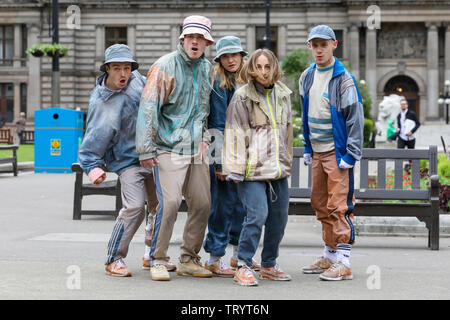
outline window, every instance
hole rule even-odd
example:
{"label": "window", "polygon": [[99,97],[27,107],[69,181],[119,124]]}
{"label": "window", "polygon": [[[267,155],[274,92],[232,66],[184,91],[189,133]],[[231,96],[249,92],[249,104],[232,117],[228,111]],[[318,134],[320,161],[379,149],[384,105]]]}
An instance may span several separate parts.
{"label": "window", "polygon": [[20,86],[21,103],[20,108],[20,112],[25,112],[23,113],[27,114],[27,83],[21,83]]}
{"label": "window", "polygon": [[343,57],[343,49],[344,45],[343,38],[343,30],[334,30],[336,38],[336,39],[338,42],[338,46],[334,52],[334,56],[335,56],[340,59],[344,58]]}
{"label": "window", "polygon": [[4,117],[5,117],[7,122],[12,122],[14,119],[14,94],[13,83],[0,83],[0,114]]}
{"label": "window", "polygon": [[21,58],[23,58],[21,64],[24,68],[26,65],[26,56],[27,58],[26,52],[28,44],[27,43],[28,37],[27,28],[25,24],[23,24],[22,27],[22,51]]}
{"label": "window", "polygon": [[0,24],[0,65],[12,65],[14,52],[14,31],[13,26],[2,25],[2,27]]}
{"label": "window", "polygon": [[[263,48],[267,47],[266,46],[266,30],[265,26],[258,26],[260,27],[256,27],[256,49]],[[278,52],[278,46],[277,48],[278,42],[278,27],[276,26],[271,26],[270,29],[270,48],[274,53],[276,56]]]}
{"label": "window", "polygon": [[112,45],[120,43],[121,44],[127,44],[127,27],[105,27],[105,48],[107,48]]}

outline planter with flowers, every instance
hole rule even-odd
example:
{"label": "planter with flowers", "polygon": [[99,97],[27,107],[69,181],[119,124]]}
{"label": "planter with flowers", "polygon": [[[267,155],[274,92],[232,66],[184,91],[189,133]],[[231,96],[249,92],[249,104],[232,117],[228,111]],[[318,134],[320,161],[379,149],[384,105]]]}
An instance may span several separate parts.
{"label": "planter with flowers", "polygon": [[26,50],[26,54],[28,55],[30,54],[34,56],[35,57],[40,57],[44,56],[45,53],[43,49],[43,45],[41,44],[35,44],[30,48]]}
{"label": "planter with flowers", "polygon": [[68,55],[69,47],[61,45],[60,43],[54,43],[52,44],[41,44],[37,45],[37,44],[34,45],[30,48],[26,50],[26,53],[38,57],[46,56],[51,57],[55,56],[64,57]]}

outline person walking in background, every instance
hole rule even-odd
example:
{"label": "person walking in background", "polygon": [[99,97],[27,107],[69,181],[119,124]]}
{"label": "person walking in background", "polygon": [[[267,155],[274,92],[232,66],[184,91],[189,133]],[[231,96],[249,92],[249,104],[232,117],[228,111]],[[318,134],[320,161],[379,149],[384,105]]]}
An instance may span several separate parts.
{"label": "person walking in background", "polygon": [[397,143],[397,148],[404,149],[405,145],[408,149],[414,149],[416,140],[414,134],[421,125],[414,111],[408,109],[408,102],[405,98],[400,101],[401,111],[397,117],[398,132]]}
{"label": "person walking in background", "polygon": [[[210,165],[211,193],[211,208],[208,223],[208,232],[204,244],[204,250],[210,254],[209,260],[205,265],[214,275],[222,277],[234,277],[234,271],[222,260],[228,243],[233,244],[233,255],[230,262],[231,266],[237,267],[238,242],[245,214],[245,211],[238,197],[236,184],[230,181],[226,181],[226,177],[222,173],[222,151],[223,133],[225,128],[226,112],[229,104],[237,86],[236,80],[244,62],[243,58],[249,54],[242,48],[240,38],[233,36],[225,36],[217,41],[216,48],[217,54],[214,60],[216,64],[213,77],[214,81],[210,99],[210,113],[208,119],[208,128],[214,140],[212,144],[214,147],[211,154],[212,158]],[[256,261],[252,267],[258,268]]]}
{"label": "person walking in background", "polygon": [[22,137],[23,133],[22,133],[25,129],[26,121],[25,114],[24,112],[20,112],[20,116],[19,117],[16,121],[15,123],[16,125],[16,131],[18,136],[19,142],[20,144],[22,141]]}
{"label": "person walking in background", "polygon": [[[120,180],[123,206],[117,218],[109,241],[105,271],[109,275],[113,276],[128,277],[131,273],[123,260],[127,255],[131,240],[145,217],[145,201],[148,200],[148,209],[151,213],[158,205],[152,171],[140,166],[135,144],[136,122],[141,94],[145,84],[145,78],[137,70],[139,65],[133,58],[129,47],[122,44],[116,44],[107,48],[105,52],[105,62],[99,69],[104,73],[96,80],[96,86],[91,95],[87,117],[86,132],[78,156],[79,163],[94,185],[100,185],[106,178],[106,170],[117,173]],[[147,242],[151,239],[151,232],[146,232],[145,238]]]}
{"label": "person walking in background", "polygon": [[211,89],[210,77],[211,65],[204,57],[205,48],[214,43],[211,33],[211,20],[202,16],[190,16],[185,19],[177,50],[158,59],[151,67],[147,76],[147,81],[142,95],[137,122],[136,145],[141,165],[146,168],[153,168],[160,206],[154,220],[154,236],[150,247],[151,269],[151,278],[156,281],[171,280],[166,266],[169,260],[167,253],[179,207],[184,195],[188,208],[188,214],[183,235],[183,243],[180,249],[180,262],[177,267],[177,274],[198,277],[211,277],[212,273],[201,265],[199,253],[202,245],[210,211],[210,184],[208,160],[208,150],[210,139],[207,130],[207,119],[209,112],[209,101]]}
{"label": "person walking in background", "polygon": [[355,203],[354,190],[354,163],[361,158],[362,152],[364,122],[362,100],[353,76],[333,54],[338,44],[333,30],[324,24],[312,28],[308,38],[308,46],[315,61],[301,76],[299,82],[299,89],[303,111],[302,122],[305,145],[304,158],[305,164],[312,166],[311,205],[322,225],[322,237],[325,244],[323,256],[311,265],[303,267],[302,271],[307,274],[320,274],[319,278],[323,280],[348,280],[353,278],[350,267],[350,252],[355,240],[355,235],[353,223],[353,212]]}
{"label": "person walking in background", "polygon": [[292,280],[279,266],[276,261],[288,218],[289,196],[288,184],[293,156],[293,130],[290,97],[291,91],[281,82],[282,72],[278,61],[273,52],[267,49],[257,49],[249,58],[242,68],[239,81],[246,84],[236,91],[227,110],[222,159],[223,173],[237,184],[237,192],[246,211],[246,215],[240,236],[238,248],[238,269],[235,273],[234,283],[245,286],[256,286],[258,282],[251,268],[253,259],[259,244],[263,227],[265,227],[259,277],[270,280]]}

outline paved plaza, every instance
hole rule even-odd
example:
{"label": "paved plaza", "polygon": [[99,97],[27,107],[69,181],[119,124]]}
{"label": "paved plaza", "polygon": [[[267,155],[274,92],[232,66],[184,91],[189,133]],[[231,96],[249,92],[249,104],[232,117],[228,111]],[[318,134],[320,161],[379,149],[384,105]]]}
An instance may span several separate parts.
{"label": "paved plaza", "polygon": [[[0,216],[0,299],[141,299],[238,300],[369,299],[450,299],[450,279],[447,274],[450,263],[450,238],[441,238],[440,251],[427,250],[427,239],[423,237],[385,237],[357,236],[351,259],[354,280],[341,282],[321,282],[316,275],[301,274],[300,267],[311,262],[321,254],[322,246],[320,226],[313,217],[290,216],[286,232],[280,250],[279,265],[294,278],[289,282],[274,282],[261,280],[258,287],[247,288],[234,285],[232,279],[215,278],[205,279],[181,277],[171,272],[172,280],[168,282],[151,281],[149,271],[141,270],[141,258],[144,252],[143,237],[144,231],[143,226],[139,229],[132,243],[126,261],[133,275],[131,278],[115,278],[104,275],[104,265],[107,243],[114,221],[111,217],[85,216],[79,221],[72,220],[74,174],[36,174],[31,171],[21,171],[18,177],[8,174],[0,174],[1,205]],[[179,213],[169,251],[172,263],[177,261],[186,213]],[[88,196],[82,207],[97,208],[113,208],[115,199],[105,196]],[[202,249],[200,254],[204,263],[208,256]],[[227,253],[226,260],[230,258],[231,247]],[[255,258],[259,258],[261,247]]]}

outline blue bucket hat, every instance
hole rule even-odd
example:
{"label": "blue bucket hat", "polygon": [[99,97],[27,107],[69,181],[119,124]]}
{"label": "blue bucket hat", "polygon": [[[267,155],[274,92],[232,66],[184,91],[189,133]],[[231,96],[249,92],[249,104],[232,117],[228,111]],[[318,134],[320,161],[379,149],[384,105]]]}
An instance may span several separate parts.
{"label": "blue bucket hat", "polygon": [[307,42],[309,42],[313,39],[315,38],[336,40],[336,37],[334,31],[329,26],[325,25],[318,25],[313,28],[309,34],[309,36]]}
{"label": "blue bucket hat", "polygon": [[218,61],[220,57],[224,54],[231,53],[235,53],[240,52],[243,56],[247,56],[248,52],[244,51],[241,45],[241,42],[239,38],[234,36],[226,36],[219,39],[216,44],[216,48],[217,54],[213,61],[217,62]]}
{"label": "blue bucket hat", "polygon": [[100,71],[106,72],[106,67],[105,69],[106,64],[114,62],[131,62],[132,67],[132,71],[136,70],[139,66],[137,62],[133,58],[131,50],[127,45],[123,44],[115,44],[108,47],[105,51],[105,59],[104,64],[100,66]]}

